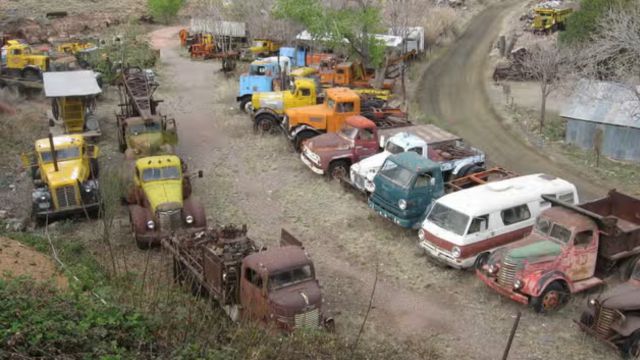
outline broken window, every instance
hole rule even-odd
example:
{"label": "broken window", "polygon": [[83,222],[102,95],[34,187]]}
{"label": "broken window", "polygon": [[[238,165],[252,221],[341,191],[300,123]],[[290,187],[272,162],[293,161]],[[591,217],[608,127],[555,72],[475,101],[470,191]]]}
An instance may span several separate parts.
{"label": "broken window", "polygon": [[586,247],[590,245],[593,238],[593,231],[591,230],[586,230],[588,231],[583,231],[576,234],[574,241],[574,245],[580,247]]}
{"label": "broken window", "polygon": [[343,102],[345,103],[340,103],[338,106],[338,112],[346,113],[349,112],[353,112],[354,110],[354,103],[352,102]]}
{"label": "broken window", "polygon": [[486,215],[480,216],[473,218],[470,225],[468,230],[468,234],[471,234],[485,231],[488,227],[488,222],[489,216],[488,214]]}
{"label": "broken window", "polygon": [[262,288],[262,279],[259,273],[254,270],[250,268],[247,268],[245,273],[245,277],[247,281],[259,288]]}

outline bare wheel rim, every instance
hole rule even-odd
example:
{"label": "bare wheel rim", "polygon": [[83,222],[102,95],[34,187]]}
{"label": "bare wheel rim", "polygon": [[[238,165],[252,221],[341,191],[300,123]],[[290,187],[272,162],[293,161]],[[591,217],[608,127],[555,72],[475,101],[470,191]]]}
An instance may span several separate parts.
{"label": "bare wheel rim", "polygon": [[245,103],[244,107],[244,111],[247,113],[251,113],[251,112],[253,109],[252,103],[250,101],[246,103]]}
{"label": "bare wheel rim", "polygon": [[550,291],[544,295],[543,302],[543,308],[548,311],[557,308],[560,302],[560,294],[557,290],[552,290]]}
{"label": "bare wheel rim", "polygon": [[272,124],[271,126],[271,121],[266,119],[260,119],[258,123],[259,127],[260,128],[262,132],[268,132],[271,130]]}
{"label": "bare wheel rim", "polygon": [[331,175],[333,179],[338,179],[342,178],[346,176],[346,170],[344,166],[340,165],[335,167],[332,170]]}

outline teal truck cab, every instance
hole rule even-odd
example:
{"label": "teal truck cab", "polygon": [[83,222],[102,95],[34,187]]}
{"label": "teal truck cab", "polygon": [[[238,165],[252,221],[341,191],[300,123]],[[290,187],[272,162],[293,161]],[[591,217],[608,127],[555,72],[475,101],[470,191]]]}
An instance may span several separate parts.
{"label": "teal truck cab", "polygon": [[441,168],[439,164],[423,157],[414,152],[405,152],[388,156],[374,179],[374,190],[368,201],[369,207],[382,216],[405,228],[411,228],[420,223],[433,199],[441,197],[444,193],[444,185]]}

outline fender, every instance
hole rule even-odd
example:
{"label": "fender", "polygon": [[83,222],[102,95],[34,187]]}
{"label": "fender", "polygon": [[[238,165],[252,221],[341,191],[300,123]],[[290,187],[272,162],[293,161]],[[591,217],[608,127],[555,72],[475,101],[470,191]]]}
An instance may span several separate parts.
{"label": "fender", "polygon": [[247,98],[251,99],[252,94],[246,94],[236,97],[236,101],[239,102],[243,100],[243,99],[249,97]]}
{"label": "fender", "polygon": [[263,114],[267,114],[273,116],[275,119],[277,123],[282,117],[282,116],[270,108],[268,108],[260,107],[253,115],[254,122],[258,116]]}
{"label": "fender", "polygon": [[291,130],[291,132],[289,134],[289,138],[291,139],[295,138],[298,134],[306,130],[311,131],[317,134],[320,134],[320,132],[316,129],[307,125],[301,125]]}
{"label": "fender", "polygon": [[462,159],[459,162],[455,167],[452,172],[452,174],[455,178],[456,177],[462,168],[468,165],[470,165],[476,163],[472,160],[474,160],[471,156],[470,158]]}
{"label": "fender", "polygon": [[560,271],[556,270],[552,271],[539,274],[533,274],[529,275],[525,282],[527,282],[524,287],[526,293],[531,296],[536,297],[540,296],[546,287],[551,283],[555,281],[558,281],[565,284],[569,289],[570,292],[573,293],[573,289],[571,283],[564,273]]}
{"label": "fender", "polygon": [[611,328],[624,337],[628,337],[637,330],[640,329],[640,316],[636,315],[625,314],[623,320],[615,322],[611,325]]}

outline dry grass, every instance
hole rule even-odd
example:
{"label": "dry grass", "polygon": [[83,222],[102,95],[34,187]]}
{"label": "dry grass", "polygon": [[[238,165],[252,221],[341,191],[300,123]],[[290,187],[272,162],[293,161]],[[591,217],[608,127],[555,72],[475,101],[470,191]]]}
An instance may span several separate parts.
{"label": "dry grass", "polygon": [[11,18],[27,17],[32,18],[44,18],[47,12],[60,11],[67,11],[70,15],[85,14],[97,14],[101,16],[116,15],[123,16],[134,14],[142,14],[146,12],[146,0],[65,0],[53,1],[31,0],[21,0],[17,1],[0,1],[0,20]]}

